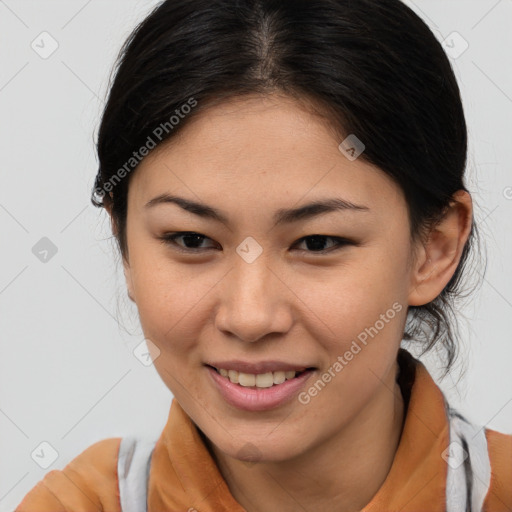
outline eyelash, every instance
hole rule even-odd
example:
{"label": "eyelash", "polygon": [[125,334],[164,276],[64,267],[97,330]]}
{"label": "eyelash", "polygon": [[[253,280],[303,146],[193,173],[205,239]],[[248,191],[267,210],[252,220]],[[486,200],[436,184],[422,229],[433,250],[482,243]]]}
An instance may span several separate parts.
{"label": "eyelash", "polygon": [[[178,251],[186,253],[197,253],[209,250],[214,248],[186,248],[179,245],[175,242],[175,239],[185,236],[200,236],[203,240],[210,238],[197,232],[184,231],[186,232],[175,232],[167,233],[160,237],[158,237],[161,242],[166,245],[171,245]],[[332,248],[316,251],[300,250],[304,252],[315,254],[324,254],[338,250],[347,245],[353,244],[353,242],[347,239],[339,237],[324,235],[309,235],[299,239],[294,245],[298,244],[306,240],[314,238],[326,238],[336,241],[336,245]]]}

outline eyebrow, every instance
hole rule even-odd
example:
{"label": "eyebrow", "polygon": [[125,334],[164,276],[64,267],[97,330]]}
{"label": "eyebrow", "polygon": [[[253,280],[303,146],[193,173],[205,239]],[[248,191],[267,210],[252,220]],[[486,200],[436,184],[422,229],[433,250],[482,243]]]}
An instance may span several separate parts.
{"label": "eyebrow", "polygon": [[[315,201],[299,207],[290,209],[278,209],[274,215],[274,221],[275,225],[292,223],[301,220],[309,219],[324,214],[337,211],[361,211],[366,212],[370,211],[369,207],[362,205],[355,204],[349,201],[339,198],[329,198]],[[228,218],[219,210],[208,205],[180,197],[168,194],[161,194],[146,203],[145,208],[150,208],[162,204],[175,204],[181,207],[182,209],[206,219],[211,219],[225,224],[229,224]]]}

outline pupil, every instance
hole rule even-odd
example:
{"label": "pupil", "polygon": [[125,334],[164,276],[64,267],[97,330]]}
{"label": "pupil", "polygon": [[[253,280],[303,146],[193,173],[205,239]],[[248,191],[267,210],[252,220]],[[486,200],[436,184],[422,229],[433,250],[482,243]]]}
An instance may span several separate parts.
{"label": "pupil", "polygon": [[[309,249],[318,250],[322,250],[324,249],[325,241],[325,237],[324,237],[316,235],[309,237],[306,241],[307,245]],[[313,241],[313,243],[312,244],[309,242]]]}
{"label": "pupil", "polygon": [[[188,247],[187,239],[195,239],[195,242],[201,242],[203,237],[201,235],[193,234],[186,234],[188,235],[183,235],[183,239],[185,243],[186,246]],[[194,248],[198,247],[192,242],[193,246],[193,248]]]}

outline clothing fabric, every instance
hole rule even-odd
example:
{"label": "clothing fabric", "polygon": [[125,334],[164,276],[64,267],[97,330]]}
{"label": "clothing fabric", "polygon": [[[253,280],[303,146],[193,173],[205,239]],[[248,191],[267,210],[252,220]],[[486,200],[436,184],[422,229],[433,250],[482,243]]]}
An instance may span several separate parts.
{"label": "clothing fabric", "polygon": [[[504,434],[473,423],[451,407],[423,364],[401,348],[398,357],[400,372],[398,379],[406,407],[403,431],[390,471],[382,486],[362,512],[499,512],[512,511],[512,434]],[[205,443],[200,432],[175,399],[171,403],[167,424],[156,439],[144,439],[132,437],[104,439],[93,444],[72,460],[64,469],[50,471],[25,497],[14,512],[87,512],[91,511],[120,512],[246,512],[232,495]]]}

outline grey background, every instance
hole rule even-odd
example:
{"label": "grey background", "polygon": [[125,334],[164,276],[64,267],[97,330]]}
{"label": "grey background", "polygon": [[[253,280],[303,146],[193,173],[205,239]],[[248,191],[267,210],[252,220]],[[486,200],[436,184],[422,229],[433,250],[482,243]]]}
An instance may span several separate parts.
{"label": "grey background", "polygon": [[[132,352],[144,340],[133,304],[127,299],[122,273],[105,212],[94,208],[88,201],[97,166],[93,143],[112,65],[120,47],[131,30],[157,2],[146,0],[74,0],[58,1],[0,0],[0,248],[0,511],[12,510],[26,493],[50,470],[60,469],[95,440],[132,434],[158,435],[165,424],[172,396],[152,366],[145,366]],[[482,286],[462,312],[468,320],[463,331],[466,374],[457,369],[439,384],[450,400],[475,421],[512,434],[512,376],[510,370],[512,347],[509,324],[512,317],[512,273],[508,264],[512,258],[512,146],[510,142],[512,106],[512,0],[410,0],[406,2],[427,22],[440,41],[447,38],[452,52],[460,53],[466,40],[469,48],[452,59],[463,95],[469,129],[469,186],[488,252],[488,269]],[[53,450],[41,442],[50,443],[58,457],[46,469],[37,464],[49,461]],[[53,39],[58,45],[56,52],[44,59],[36,52],[50,51]],[[435,356],[423,359],[436,377]],[[52,254],[47,237],[58,252]]]}

